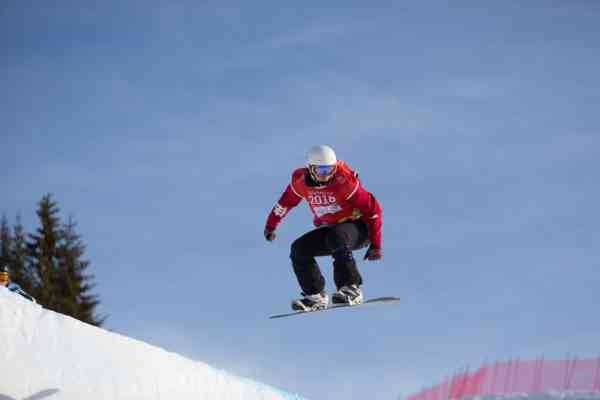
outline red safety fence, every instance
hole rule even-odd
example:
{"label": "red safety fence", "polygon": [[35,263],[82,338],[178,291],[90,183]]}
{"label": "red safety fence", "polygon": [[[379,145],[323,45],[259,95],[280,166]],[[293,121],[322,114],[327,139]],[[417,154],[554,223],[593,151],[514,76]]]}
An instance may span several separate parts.
{"label": "red safety fence", "polygon": [[544,358],[530,361],[513,360],[484,365],[474,372],[466,371],[455,375],[439,384],[407,397],[406,400],[439,400],[460,399],[483,395],[507,395],[525,393],[545,393],[553,391],[562,392],[600,392],[600,357],[591,359],[544,360]]}

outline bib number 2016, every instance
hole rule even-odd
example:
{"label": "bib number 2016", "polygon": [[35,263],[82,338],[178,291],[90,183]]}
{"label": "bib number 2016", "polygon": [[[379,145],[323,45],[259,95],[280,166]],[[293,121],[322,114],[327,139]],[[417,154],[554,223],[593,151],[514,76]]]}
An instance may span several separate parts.
{"label": "bib number 2016", "polygon": [[325,205],[334,204],[337,202],[336,197],[330,194],[329,195],[325,194],[315,194],[313,195],[309,195],[308,198],[311,205]]}

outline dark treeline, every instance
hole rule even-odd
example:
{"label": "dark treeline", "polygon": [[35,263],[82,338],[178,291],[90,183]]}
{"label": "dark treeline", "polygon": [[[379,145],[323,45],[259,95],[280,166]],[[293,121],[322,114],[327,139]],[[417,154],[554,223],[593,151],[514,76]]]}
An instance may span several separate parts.
{"label": "dark treeline", "polygon": [[8,265],[11,281],[17,284],[46,308],[72,317],[95,326],[101,326],[106,318],[95,315],[95,309],[99,303],[98,297],[90,292],[94,289],[93,276],[86,271],[91,263],[83,258],[85,246],[76,230],[76,223],[71,217],[62,222],[59,215],[60,209],[49,193],[38,204],[37,214],[39,225],[34,233],[26,233],[18,216],[15,224],[11,227],[5,214],[0,221],[0,264]]}

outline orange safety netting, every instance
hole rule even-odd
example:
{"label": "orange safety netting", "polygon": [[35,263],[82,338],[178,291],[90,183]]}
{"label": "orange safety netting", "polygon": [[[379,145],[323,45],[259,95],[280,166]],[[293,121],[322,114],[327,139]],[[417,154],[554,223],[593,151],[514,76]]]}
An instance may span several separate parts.
{"label": "orange safety netting", "polygon": [[567,392],[575,391],[600,392],[600,357],[593,359],[573,359],[554,361],[541,359],[530,361],[513,360],[506,362],[497,362],[493,364],[486,364],[473,373],[468,371],[457,374],[441,383],[406,398],[408,400],[439,400],[458,399],[481,395],[506,395],[520,393],[540,393],[552,391]]}

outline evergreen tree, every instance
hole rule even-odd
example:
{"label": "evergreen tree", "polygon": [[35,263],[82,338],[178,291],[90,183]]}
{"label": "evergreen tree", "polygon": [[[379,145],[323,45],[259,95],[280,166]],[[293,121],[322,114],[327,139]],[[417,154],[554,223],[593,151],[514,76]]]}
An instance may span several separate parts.
{"label": "evergreen tree", "polygon": [[14,227],[12,233],[9,227],[7,218],[3,215],[0,224],[0,265],[5,265],[9,267],[10,276],[10,280],[18,285],[28,293],[32,288],[32,281],[31,274],[28,272],[26,263],[27,257],[27,253],[24,234],[23,227],[20,221],[20,217],[17,216],[17,223]]}
{"label": "evergreen tree", "polygon": [[17,222],[13,229],[13,237],[11,252],[12,263],[11,266],[11,280],[18,284],[26,293],[31,293],[33,286],[33,281],[32,274],[29,268],[28,262],[25,233],[19,216],[17,216]]}
{"label": "evergreen tree", "polygon": [[85,272],[91,263],[83,258],[85,247],[80,236],[76,231],[76,224],[71,217],[68,222],[62,226],[61,232],[62,240],[58,250],[59,260],[59,281],[58,289],[62,312],[84,322],[99,326],[104,322],[105,318],[100,318],[94,315],[94,311],[99,302],[98,297],[89,292],[96,286],[92,282],[94,276]]}
{"label": "evergreen tree", "polygon": [[40,225],[35,234],[30,234],[29,237],[31,241],[27,244],[28,252],[31,259],[31,267],[34,274],[33,290],[31,294],[37,299],[40,304],[49,309],[60,312],[59,303],[57,296],[58,276],[58,247],[60,240],[60,221],[58,216],[59,210],[57,203],[53,201],[51,195],[47,193],[38,204],[37,214],[39,219]]}
{"label": "evergreen tree", "polygon": [[11,265],[11,249],[13,240],[11,234],[6,215],[2,215],[0,222],[0,266],[7,265]]}
{"label": "evergreen tree", "polygon": [[0,219],[0,262],[8,264],[11,272],[11,279],[32,296],[45,308],[68,315],[87,323],[97,326],[102,325],[106,318],[97,316],[94,311],[99,304],[98,296],[91,293],[95,286],[92,275],[87,272],[91,262],[84,259],[85,246],[76,230],[76,222],[70,217],[66,223],[61,223],[58,204],[53,199],[51,194],[46,194],[38,204],[37,214],[40,224],[34,234],[26,234],[18,216],[16,225],[11,233],[6,215]]}

